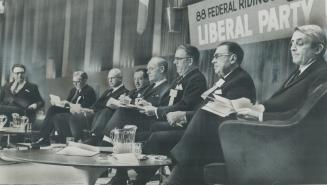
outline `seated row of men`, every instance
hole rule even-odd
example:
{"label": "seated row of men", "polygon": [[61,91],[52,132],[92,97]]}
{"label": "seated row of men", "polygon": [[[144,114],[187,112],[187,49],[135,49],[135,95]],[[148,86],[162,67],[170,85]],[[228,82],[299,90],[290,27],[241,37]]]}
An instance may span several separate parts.
{"label": "seated row of men", "polygon": [[[73,77],[74,87],[70,92],[67,101],[81,104],[82,108],[77,110],[54,107],[49,108],[41,132],[41,137],[37,144],[49,144],[49,136],[55,127],[62,141],[67,136],[73,135],[74,137],[82,139],[83,129],[90,128],[91,132],[85,142],[93,145],[105,144],[107,134],[115,127],[121,128],[125,125],[137,125],[136,140],[144,142],[144,154],[158,154],[171,155],[176,165],[164,185],[194,184],[199,185],[204,184],[203,173],[203,165],[214,162],[224,162],[224,157],[220,146],[218,128],[222,121],[241,117],[255,119],[261,121],[265,120],[287,118],[295,113],[307,98],[310,91],[327,81],[327,65],[323,57],[326,50],[326,38],[322,29],[315,25],[303,25],[295,28],[290,44],[290,49],[293,61],[298,67],[283,84],[281,88],[274,93],[272,97],[261,104],[265,111],[256,111],[252,109],[245,109],[224,118],[200,108],[214,100],[217,95],[230,99],[247,98],[252,102],[256,102],[255,86],[249,74],[241,68],[244,52],[238,44],[233,42],[223,42],[217,47],[212,61],[215,73],[220,77],[213,87],[207,89],[206,79],[197,66],[199,58],[199,52],[196,47],[188,45],[181,45],[176,49],[174,63],[177,69],[178,77],[172,84],[168,84],[166,76],[169,63],[162,57],[152,57],[147,66],[147,72],[143,69],[135,71],[134,76],[136,90],[129,93],[130,99],[142,98],[143,110],[139,111],[134,109],[113,107],[109,102],[110,97],[118,99],[122,94],[128,94],[122,83],[122,76],[119,69],[113,69],[109,71],[108,78],[109,88],[95,102],[95,94],[91,87],[86,85],[87,75],[83,72],[76,72]],[[142,185],[146,184],[158,169],[155,168],[137,169],[138,176],[133,184]],[[126,171],[118,169],[115,176],[109,184],[125,185],[128,177]],[[147,83],[147,74],[149,79]]]}

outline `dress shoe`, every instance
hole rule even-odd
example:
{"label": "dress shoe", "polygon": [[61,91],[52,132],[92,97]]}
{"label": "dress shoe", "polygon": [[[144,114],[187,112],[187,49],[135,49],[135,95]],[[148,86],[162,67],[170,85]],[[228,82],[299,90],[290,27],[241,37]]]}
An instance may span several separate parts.
{"label": "dress shoe", "polygon": [[113,147],[113,144],[103,140],[103,141],[100,142],[99,146],[112,147]]}
{"label": "dress shoe", "polygon": [[85,144],[96,146],[98,142],[98,140],[96,136],[90,136],[89,138],[82,142]]}
{"label": "dress shoe", "polygon": [[49,146],[50,144],[50,140],[45,138],[40,138],[39,140],[31,144],[32,147],[40,147],[41,145],[41,147],[45,146]]}

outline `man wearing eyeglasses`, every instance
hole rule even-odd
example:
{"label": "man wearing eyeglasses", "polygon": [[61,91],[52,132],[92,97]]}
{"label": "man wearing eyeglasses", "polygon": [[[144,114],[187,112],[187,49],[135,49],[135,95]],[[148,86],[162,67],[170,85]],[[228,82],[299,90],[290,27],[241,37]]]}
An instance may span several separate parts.
{"label": "man wearing eyeglasses", "polygon": [[[216,49],[212,62],[214,66],[215,74],[218,74],[219,79],[215,84],[201,95],[203,100],[199,107],[201,107],[212,101],[217,96],[221,96],[230,99],[236,99],[244,97],[249,99],[253,104],[256,99],[255,87],[252,79],[249,74],[240,67],[243,59],[244,53],[241,47],[237,43],[229,42],[223,42]],[[183,135],[188,122],[192,125],[195,122],[199,124],[215,124],[219,120],[215,114],[199,109],[195,111],[181,111],[169,112],[167,115],[167,122],[162,124],[170,125],[171,129],[169,130],[160,131],[160,128],[152,128],[154,131],[146,142],[144,149],[144,154],[153,154],[168,155],[169,151],[173,148]],[[148,169],[139,171],[135,184],[140,185],[145,185],[155,173],[157,169],[153,167],[153,170]],[[195,142],[199,139],[196,135],[189,139],[189,143]],[[198,185],[199,182],[193,179],[192,182]],[[186,155],[184,152],[179,152],[178,155]],[[215,149],[219,146],[211,146]],[[187,155],[191,155],[194,153],[188,153]],[[208,133],[208,137],[210,137],[210,133]],[[183,129],[177,129],[182,127]],[[193,177],[196,177],[196,173]]]}
{"label": "man wearing eyeglasses", "polygon": [[0,114],[4,114],[8,116],[9,120],[11,120],[11,113],[17,113],[21,115],[27,115],[33,124],[35,117],[35,112],[44,106],[44,102],[39,92],[37,85],[30,82],[26,80],[26,67],[21,64],[14,64],[12,68],[12,81],[4,85],[1,90],[0,95]]}
{"label": "man wearing eyeglasses", "polygon": [[[160,94],[164,91],[164,87],[167,86],[166,77],[166,67],[165,63],[166,63],[164,59],[157,57],[153,57],[150,61],[148,65],[152,64],[159,69],[157,73],[158,73],[158,77],[154,79],[148,75],[149,71],[144,68],[137,69],[134,73],[134,84],[136,88],[128,93],[122,94],[119,98],[122,102],[124,98],[131,103],[135,102],[136,98],[148,98],[149,95],[155,96],[156,102],[161,100]],[[111,119],[112,115],[120,108],[115,106],[109,105],[111,107],[101,110],[93,120],[91,126],[90,133],[90,137],[82,141],[87,144],[94,145],[98,145],[101,143],[106,125],[106,123]],[[153,86],[149,86],[149,82],[153,84],[158,82],[162,82],[156,88],[152,89]],[[133,110],[128,109],[128,110],[124,116],[128,115],[129,116],[133,116]],[[151,92],[148,91],[151,89]],[[162,71],[159,70],[162,69]]]}
{"label": "man wearing eyeglasses", "polygon": [[[201,101],[200,95],[206,90],[206,80],[203,74],[199,71],[198,67],[199,52],[197,48],[193,46],[184,44],[177,47],[175,54],[174,62],[178,75],[178,79],[174,80],[167,92],[168,94],[167,99],[168,100],[156,105],[149,103],[145,103],[144,109],[133,116],[128,116],[119,110],[115,113],[107,124],[106,130],[106,134],[109,134],[112,129],[116,127],[120,128],[127,124],[138,125],[136,136],[136,140],[143,140],[147,139],[148,135],[143,133],[151,131],[152,124],[160,124],[159,120],[163,121],[167,119],[166,116],[169,112],[178,111],[190,111],[195,109]],[[109,184],[122,185],[126,184],[126,172],[122,172],[122,170],[118,170],[116,175]],[[170,129],[170,124],[164,124],[159,126],[162,129]]]}
{"label": "man wearing eyeglasses", "polygon": [[70,114],[70,108],[72,104],[80,104],[84,108],[88,108],[92,106],[96,100],[96,96],[95,92],[93,88],[87,84],[88,77],[86,72],[80,71],[74,71],[72,81],[73,87],[70,91],[65,101],[60,102],[56,102],[50,101],[51,105],[48,110],[46,114],[45,118],[43,122],[40,134],[40,138],[34,145],[50,145],[50,140],[49,138],[51,133],[54,129],[54,123],[57,115],[64,113]]}
{"label": "man wearing eyeglasses", "polygon": [[[264,107],[263,112],[248,108],[237,112],[238,117],[256,119],[260,121],[267,120],[281,120],[289,118],[299,110],[311,91],[321,84],[327,81],[327,65],[323,57],[326,50],[327,41],[324,32],[319,26],[313,25],[303,25],[295,28],[291,41],[290,51],[292,55],[293,63],[297,65],[298,69],[290,75],[281,88],[275,92],[271,98],[263,102],[263,105],[255,105]],[[226,118],[215,116],[216,122],[211,124],[203,120],[194,121],[196,114],[185,132],[182,138],[178,143],[171,151],[172,155],[178,163],[174,169],[165,185],[172,185],[191,184],[196,181],[196,185],[204,184],[203,179],[203,166],[209,163],[218,162],[224,162],[224,158],[221,149],[219,140],[218,129],[219,126]],[[237,119],[229,116],[227,119]],[[194,137],[198,137],[195,141]]]}
{"label": "man wearing eyeglasses", "polygon": [[86,108],[76,107],[73,111],[71,108],[71,115],[64,114],[58,115],[54,124],[58,132],[58,138],[59,142],[65,142],[65,138],[68,136],[74,136],[76,140],[82,139],[83,129],[89,129],[93,121],[97,119],[98,116],[100,116],[102,111],[106,109],[111,110],[108,103],[110,98],[118,99],[119,96],[125,93],[128,93],[128,91],[123,84],[123,79],[121,70],[117,68],[112,68],[108,73],[107,80],[108,88],[97,100],[90,108]]}

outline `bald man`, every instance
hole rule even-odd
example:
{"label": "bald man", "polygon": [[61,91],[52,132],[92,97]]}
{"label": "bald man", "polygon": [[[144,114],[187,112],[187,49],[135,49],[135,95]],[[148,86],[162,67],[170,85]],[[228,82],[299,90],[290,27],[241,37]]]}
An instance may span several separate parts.
{"label": "bald man", "polygon": [[83,130],[91,127],[92,121],[100,115],[102,110],[109,109],[108,100],[112,98],[118,99],[120,95],[129,92],[124,86],[122,82],[122,74],[121,70],[117,68],[114,68],[109,71],[107,78],[108,82],[108,88],[97,100],[93,106],[89,109],[85,108],[75,110],[71,110],[72,114],[59,114],[55,120],[55,127],[58,132],[58,142],[65,142],[65,137],[69,136],[73,136],[76,140],[81,139]]}
{"label": "bald man", "polygon": [[[147,103],[151,104],[155,106],[162,104],[166,104],[168,101],[169,86],[166,77],[168,67],[168,63],[164,58],[158,57],[153,57],[149,62],[147,66],[147,71],[149,78],[150,84],[142,93],[139,97],[143,100],[143,103]],[[140,113],[136,110],[125,108],[118,108],[113,115],[110,115],[110,117],[105,123],[105,127],[99,126],[93,129],[92,135],[85,143],[89,144],[96,145],[100,144],[104,135],[105,131],[110,130],[116,127],[121,127],[121,125],[109,124],[111,117],[123,117],[127,119],[131,118],[136,123],[143,123],[143,121],[147,117],[144,115],[140,116]],[[141,129],[143,128],[142,124],[137,126]],[[109,117],[108,114],[105,115]]]}

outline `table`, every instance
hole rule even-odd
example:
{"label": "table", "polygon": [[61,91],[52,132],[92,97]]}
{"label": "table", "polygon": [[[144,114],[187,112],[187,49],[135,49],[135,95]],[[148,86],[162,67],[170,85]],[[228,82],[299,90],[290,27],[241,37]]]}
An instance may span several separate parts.
{"label": "table", "polygon": [[30,150],[8,151],[1,151],[1,154],[6,157],[21,161],[33,162],[34,163],[40,163],[57,165],[72,166],[81,170],[88,178],[88,184],[94,184],[99,176],[108,168],[138,168],[147,166],[158,167],[166,166],[171,164],[171,159],[159,160],[154,160],[150,159],[142,161],[132,164],[124,163],[118,161],[111,154],[105,153],[101,153],[91,157],[71,156],[55,154],[56,150],[48,149],[46,150]]}
{"label": "table", "polygon": [[31,138],[32,134],[36,134],[40,132],[38,131],[29,130],[13,127],[4,127],[0,129],[0,135],[3,134],[1,135],[6,135],[7,137],[7,146],[5,147],[9,148],[14,146],[13,145],[10,140],[11,135],[16,135],[20,134],[29,135],[31,140]]}

